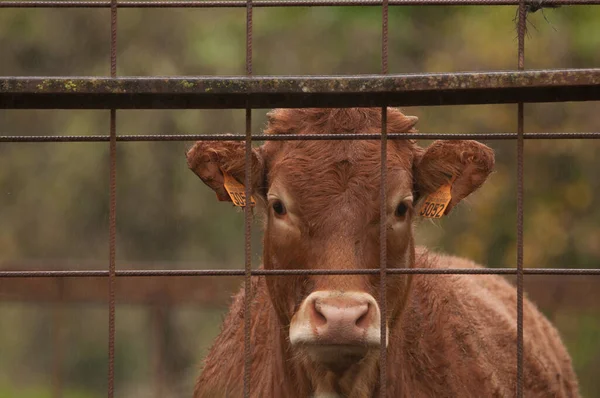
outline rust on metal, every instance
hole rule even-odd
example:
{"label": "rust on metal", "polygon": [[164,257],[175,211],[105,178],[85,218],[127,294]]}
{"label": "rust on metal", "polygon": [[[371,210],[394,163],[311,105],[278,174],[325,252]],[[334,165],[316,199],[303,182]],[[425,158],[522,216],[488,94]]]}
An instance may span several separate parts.
{"label": "rust on metal", "polygon": [[[108,326],[108,398],[114,398],[115,372],[115,357],[116,303],[116,224],[117,220],[116,211],[116,188],[117,166],[116,156],[117,152],[116,111],[115,107],[111,107],[110,112],[109,147],[109,243],[108,285],[109,301],[108,309],[109,311]],[[115,79],[117,75],[117,0],[111,0],[111,10],[110,73],[111,79]]]}
{"label": "rust on metal", "polygon": [[[524,141],[523,137],[524,131],[524,103],[520,101],[517,105],[517,203],[517,215],[516,219],[517,235],[516,277],[517,297],[517,332],[516,355],[517,365],[516,374],[517,378],[516,385],[516,398],[523,398],[524,382],[523,367],[524,351],[523,353],[524,337],[523,322],[524,270],[523,266],[524,252],[523,232],[524,226]],[[518,70],[522,72],[525,68],[525,39],[527,19],[527,9],[525,0],[520,0],[518,11]]]}
{"label": "rust on metal", "polygon": [[[117,135],[117,141],[126,142],[150,142],[173,141],[245,141],[245,135],[235,134],[162,134],[139,135]],[[402,140],[406,139],[425,140],[462,140],[466,139],[477,140],[513,140],[517,139],[517,133],[505,132],[495,133],[409,133],[405,134],[391,133],[387,134],[387,140]],[[294,141],[301,140],[305,141],[336,140],[381,140],[381,134],[345,134],[297,134],[275,135],[252,134],[252,141]],[[63,135],[29,136],[0,135],[0,142],[9,143],[37,143],[60,142],[109,142],[109,137],[105,135]],[[545,139],[562,140],[569,139],[600,139],[600,132],[541,132],[537,133],[523,133],[523,139]]]}
{"label": "rust on metal", "polygon": [[[245,259],[244,264],[244,358],[243,381],[243,394],[244,398],[249,398],[251,389],[252,342],[251,339],[251,309],[252,287],[251,283],[252,271],[252,254],[251,247],[252,217],[251,206],[244,206],[244,232],[245,244],[244,255]],[[247,100],[245,112],[245,163],[244,167],[245,179],[245,197],[250,199],[252,192],[252,121],[252,107]],[[246,52],[245,69],[247,78],[252,78],[253,72],[253,0],[246,0]],[[247,85],[245,93],[251,94],[252,87]]]}
{"label": "rust on metal", "polygon": [[[199,1],[118,1],[118,8],[245,8],[247,2],[243,0],[235,0]],[[259,0],[253,2],[253,7],[296,7],[367,6],[382,6],[382,0]],[[49,1],[25,0],[13,1],[12,0],[0,2],[0,8],[110,8],[111,0],[99,1],[75,0],[59,1]],[[513,6],[519,4],[519,0],[389,0],[388,5],[393,6]],[[593,5],[600,4],[600,0],[542,0],[544,1],[534,0],[525,2],[531,9],[535,10],[565,5]]]}
{"label": "rust on metal", "polygon": [[[379,293],[379,304],[381,313],[380,324],[379,373],[379,396],[382,398],[387,398],[387,289],[387,224],[380,221],[379,242],[380,247],[379,260],[380,264]],[[387,190],[387,141],[388,137],[387,128],[387,103],[381,109],[380,176],[380,220],[386,220]],[[381,46],[382,50],[381,59],[381,75],[388,75],[388,40],[389,0],[384,0],[382,6],[382,33]]]}
{"label": "rust on metal", "polygon": [[219,109],[228,108],[317,107],[326,102],[330,107],[445,105],[600,100],[600,68],[588,69],[542,70],[491,72],[471,72],[452,74],[362,75],[357,76],[301,77],[192,77],[156,78],[134,77],[121,78],[47,77],[0,77],[0,108],[25,109],[31,108],[42,109],[147,109],[190,108]]}
{"label": "rust on metal", "polygon": [[[157,276],[166,277],[189,276],[245,276],[245,269],[209,269],[201,270],[197,269],[179,270],[121,270],[115,272],[116,277],[148,277]],[[387,268],[386,273],[394,274],[451,275],[455,274],[466,275],[517,275],[517,268],[447,269],[413,268]],[[39,277],[43,278],[54,277],[109,277],[109,270],[35,270],[31,271],[23,270],[0,270],[0,278],[34,278]],[[272,275],[276,276],[293,275],[374,275],[380,273],[380,268],[374,269],[334,269],[310,269],[271,270],[259,269],[251,271],[253,276]],[[523,274],[528,275],[600,275],[600,268],[527,268],[523,270]]]}

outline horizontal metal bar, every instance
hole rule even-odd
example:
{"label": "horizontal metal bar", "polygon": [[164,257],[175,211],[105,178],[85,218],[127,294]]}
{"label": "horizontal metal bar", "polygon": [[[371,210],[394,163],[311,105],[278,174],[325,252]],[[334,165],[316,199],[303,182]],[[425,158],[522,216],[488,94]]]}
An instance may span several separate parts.
{"label": "horizontal metal bar", "polygon": [[321,76],[207,77],[138,77],[116,78],[90,77],[0,77],[0,108],[21,109],[221,109],[229,108],[319,107],[449,105],[530,102],[552,102],[600,100],[600,68],[589,69],[539,70],[432,74]]}
{"label": "horizontal metal bar", "polygon": [[[244,276],[246,271],[239,269],[221,269],[217,270],[117,270],[116,275],[120,277],[180,276]],[[448,269],[412,268],[389,268],[385,271],[390,274],[440,274],[444,275],[467,274],[479,275],[486,274],[516,275],[516,268],[470,268]],[[252,275],[257,276],[323,275],[372,275],[379,274],[380,269],[337,269],[333,270],[327,269],[299,270],[270,270],[258,269],[252,271]],[[51,271],[37,270],[35,271],[0,271],[0,278],[49,277],[108,277],[108,271],[102,270],[77,270]],[[530,268],[524,270],[524,274],[537,275],[600,275],[600,269],[575,269],[553,268]]]}
{"label": "horizontal metal bar", "polygon": [[[248,3],[244,0],[237,0],[213,1],[117,1],[117,8],[245,8]],[[253,0],[252,7],[312,7],[335,6],[382,6],[382,0]],[[100,1],[87,1],[6,1],[0,2],[0,8],[109,8],[111,4],[110,0]],[[496,6],[512,6],[520,4],[518,0],[389,0],[388,5],[393,6],[471,6],[475,5]],[[543,3],[539,1],[527,1],[526,4],[530,4],[535,7],[547,7],[565,5],[595,5],[600,4],[600,0],[543,0]]]}
{"label": "horizontal metal bar", "polygon": [[[174,141],[245,141],[245,135],[218,134],[175,134],[171,135],[161,134],[154,135],[117,135],[117,141],[126,142],[151,142]],[[395,140],[409,139],[422,140],[431,140],[435,139],[448,140],[461,140],[465,139],[478,140],[512,140],[517,138],[517,133],[498,132],[500,133],[433,133],[387,134],[388,139]],[[252,141],[338,140],[379,140],[382,136],[378,134],[304,134],[272,135],[256,134],[252,136]],[[0,135],[0,142],[9,143],[41,143],[64,142],[109,142],[109,137],[105,135],[92,135],[86,136],[78,135],[30,136]],[[540,133],[524,133],[524,139],[600,139],[600,132],[544,132]]]}

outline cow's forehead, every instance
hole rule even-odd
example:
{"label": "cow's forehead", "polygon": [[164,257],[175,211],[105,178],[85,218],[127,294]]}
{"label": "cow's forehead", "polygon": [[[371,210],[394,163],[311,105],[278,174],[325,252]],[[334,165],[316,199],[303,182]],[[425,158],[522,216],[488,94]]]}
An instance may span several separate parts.
{"label": "cow's forehead", "polygon": [[[272,178],[282,174],[300,178],[326,177],[343,179],[351,177],[360,178],[376,178],[380,174],[381,162],[381,145],[379,141],[356,140],[352,141],[328,141],[314,141],[288,142],[270,150],[268,161],[269,177]],[[387,165],[390,169],[411,171],[414,157],[412,142],[404,141],[389,142],[387,150]]]}
{"label": "cow's forehead", "polygon": [[[378,211],[378,205],[381,177],[381,150],[380,141],[317,141],[313,142],[292,142],[282,145],[270,162],[268,180],[273,190],[285,190],[287,196],[291,198],[305,214],[312,214],[332,211],[343,206],[359,209],[366,211],[372,207],[374,211]],[[413,155],[409,144],[394,143],[388,147],[387,169],[388,173],[387,182],[393,196],[399,196],[412,191],[412,167]]]}

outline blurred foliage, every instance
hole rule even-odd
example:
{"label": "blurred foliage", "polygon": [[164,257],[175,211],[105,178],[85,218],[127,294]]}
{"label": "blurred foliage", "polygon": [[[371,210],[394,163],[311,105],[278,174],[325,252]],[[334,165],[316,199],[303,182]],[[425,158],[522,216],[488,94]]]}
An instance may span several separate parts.
{"label": "blurred foliage", "polygon": [[[52,396],[50,392],[46,389],[38,387],[26,388],[15,388],[11,387],[4,389],[0,385],[0,398],[13,398],[17,397],[22,398],[51,398]],[[84,391],[71,390],[63,391],[63,398],[98,398],[104,396],[101,394],[92,394],[88,392]]]}
{"label": "blurred foliage", "polygon": [[[98,143],[1,144],[0,153],[0,268],[19,262],[42,268],[59,263],[77,270],[83,262],[106,265],[108,249],[108,145]],[[118,265],[133,262],[172,263],[174,267],[221,268],[243,266],[243,216],[228,205],[219,202],[187,169],[183,153],[189,143],[134,143],[118,144]],[[600,181],[597,177],[599,142],[579,140],[538,140],[525,142],[525,267],[597,267],[600,259]],[[118,75],[244,75],[245,45],[245,11],[241,9],[123,9],[119,11]],[[378,7],[254,9],[254,74],[353,74],[380,72],[381,11]],[[516,69],[515,7],[390,7],[389,66],[392,73],[474,71]],[[0,75],[98,75],[109,75],[109,11],[105,9],[2,9],[0,16]],[[487,184],[448,217],[438,222],[420,222],[417,241],[434,249],[465,256],[493,267],[513,267],[516,259],[516,154],[514,142],[485,142],[496,150],[497,167]],[[52,308],[45,306],[5,303],[0,306],[0,397],[51,397],[52,371]],[[591,67],[600,65],[600,7],[583,6],[544,10],[529,16],[525,61],[527,68]],[[64,355],[65,397],[102,397],[106,389],[107,346],[106,309],[70,305],[65,311],[65,331],[69,345]],[[218,331],[221,311],[193,309],[170,309],[164,332],[169,346],[170,395],[189,397],[200,359]],[[117,307],[117,396],[145,397],[154,395],[149,313],[144,308]],[[245,112],[237,110],[203,111],[199,110],[163,111],[118,111],[117,126],[119,134],[243,132]],[[108,134],[108,111],[0,110],[0,135]],[[405,108],[406,113],[420,116],[419,129],[424,132],[503,132],[516,130],[516,105]],[[600,396],[600,325],[598,314],[582,308],[580,313],[558,312],[553,316],[573,356],[585,397]],[[598,131],[600,116],[597,103],[526,104],[526,131]],[[254,111],[253,131],[258,132],[264,124],[265,109]],[[256,266],[259,262],[260,238],[256,228],[253,245]]]}

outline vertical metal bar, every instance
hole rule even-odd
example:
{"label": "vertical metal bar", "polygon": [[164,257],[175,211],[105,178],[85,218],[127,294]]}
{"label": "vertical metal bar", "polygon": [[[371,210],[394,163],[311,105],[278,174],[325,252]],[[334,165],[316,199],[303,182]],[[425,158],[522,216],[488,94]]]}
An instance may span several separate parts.
{"label": "vertical metal bar", "polygon": [[388,0],[383,0],[382,7],[382,74],[388,74],[388,27],[389,7]]}
{"label": "vertical metal bar", "polygon": [[[382,107],[381,122],[381,163],[380,170],[381,174],[380,197],[380,295],[380,308],[381,312],[380,329],[380,339],[381,343],[380,350],[380,397],[384,398],[387,397],[387,296],[387,207],[386,189],[387,179],[387,106]],[[383,0],[382,9],[382,74],[388,74],[388,0]]]}
{"label": "vertical metal bar", "polygon": [[[523,284],[523,234],[524,168],[524,103],[518,103],[517,138],[517,276],[517,379],[516,394],[517,398],[523,398]],[[518,70],[524,70],[525,39],[527,11],[525,4],[525,0],[520,0],[519,6],[518,33]]]}
{"label": "vertical metal bar", "polygon": [[[244,289],[245,293],[244,300],[244,398],[250,398],[251,365],[251,320],[250,316],[251,304],[251,239],[251,206],[249,206],[252,192],[252,139],[251,135],[252,121],[252,110],[250,106],[247,106],[245,112],[245,186],[246,207],[244,207],[245,235],[245,268]],[[251,78],[252,75],[252,0],[247,0],[246,13],[246,75]]]}
{"label": "vertical metal bar", "polygon": [[246,7],[246,76],[251,77],[253,73],[252,68],[252,64],[253,47],[252,49],[253,41],[253,5],[252,0],[247,0]]}
{"label": "vertical metal bar", "polygon": [[386,196],[387,168],[387,108],[383,107],[382,112],[381,168],[380,207],[380,288],[379,294],[381,315],[380,326],[380,339],[381,343],[380,350],[380,397],[385,398],[387,395],[387,346],[386,342],[387,312],[387,283],[387,215],[386,206],[387,200]]}
{"label": "vertical metal bar", "polygon": [[[110,130],[109,153],[110,158],[109,185],[109,316],[108,373],[108,398],[114,398],[114,365],[115,343],[115,294],[116,262],[116,109],[110,109]],[[110,53],[111,69],[111,77],[115,79],[117,72],[117,0],[111,0],[111,49]]]}

